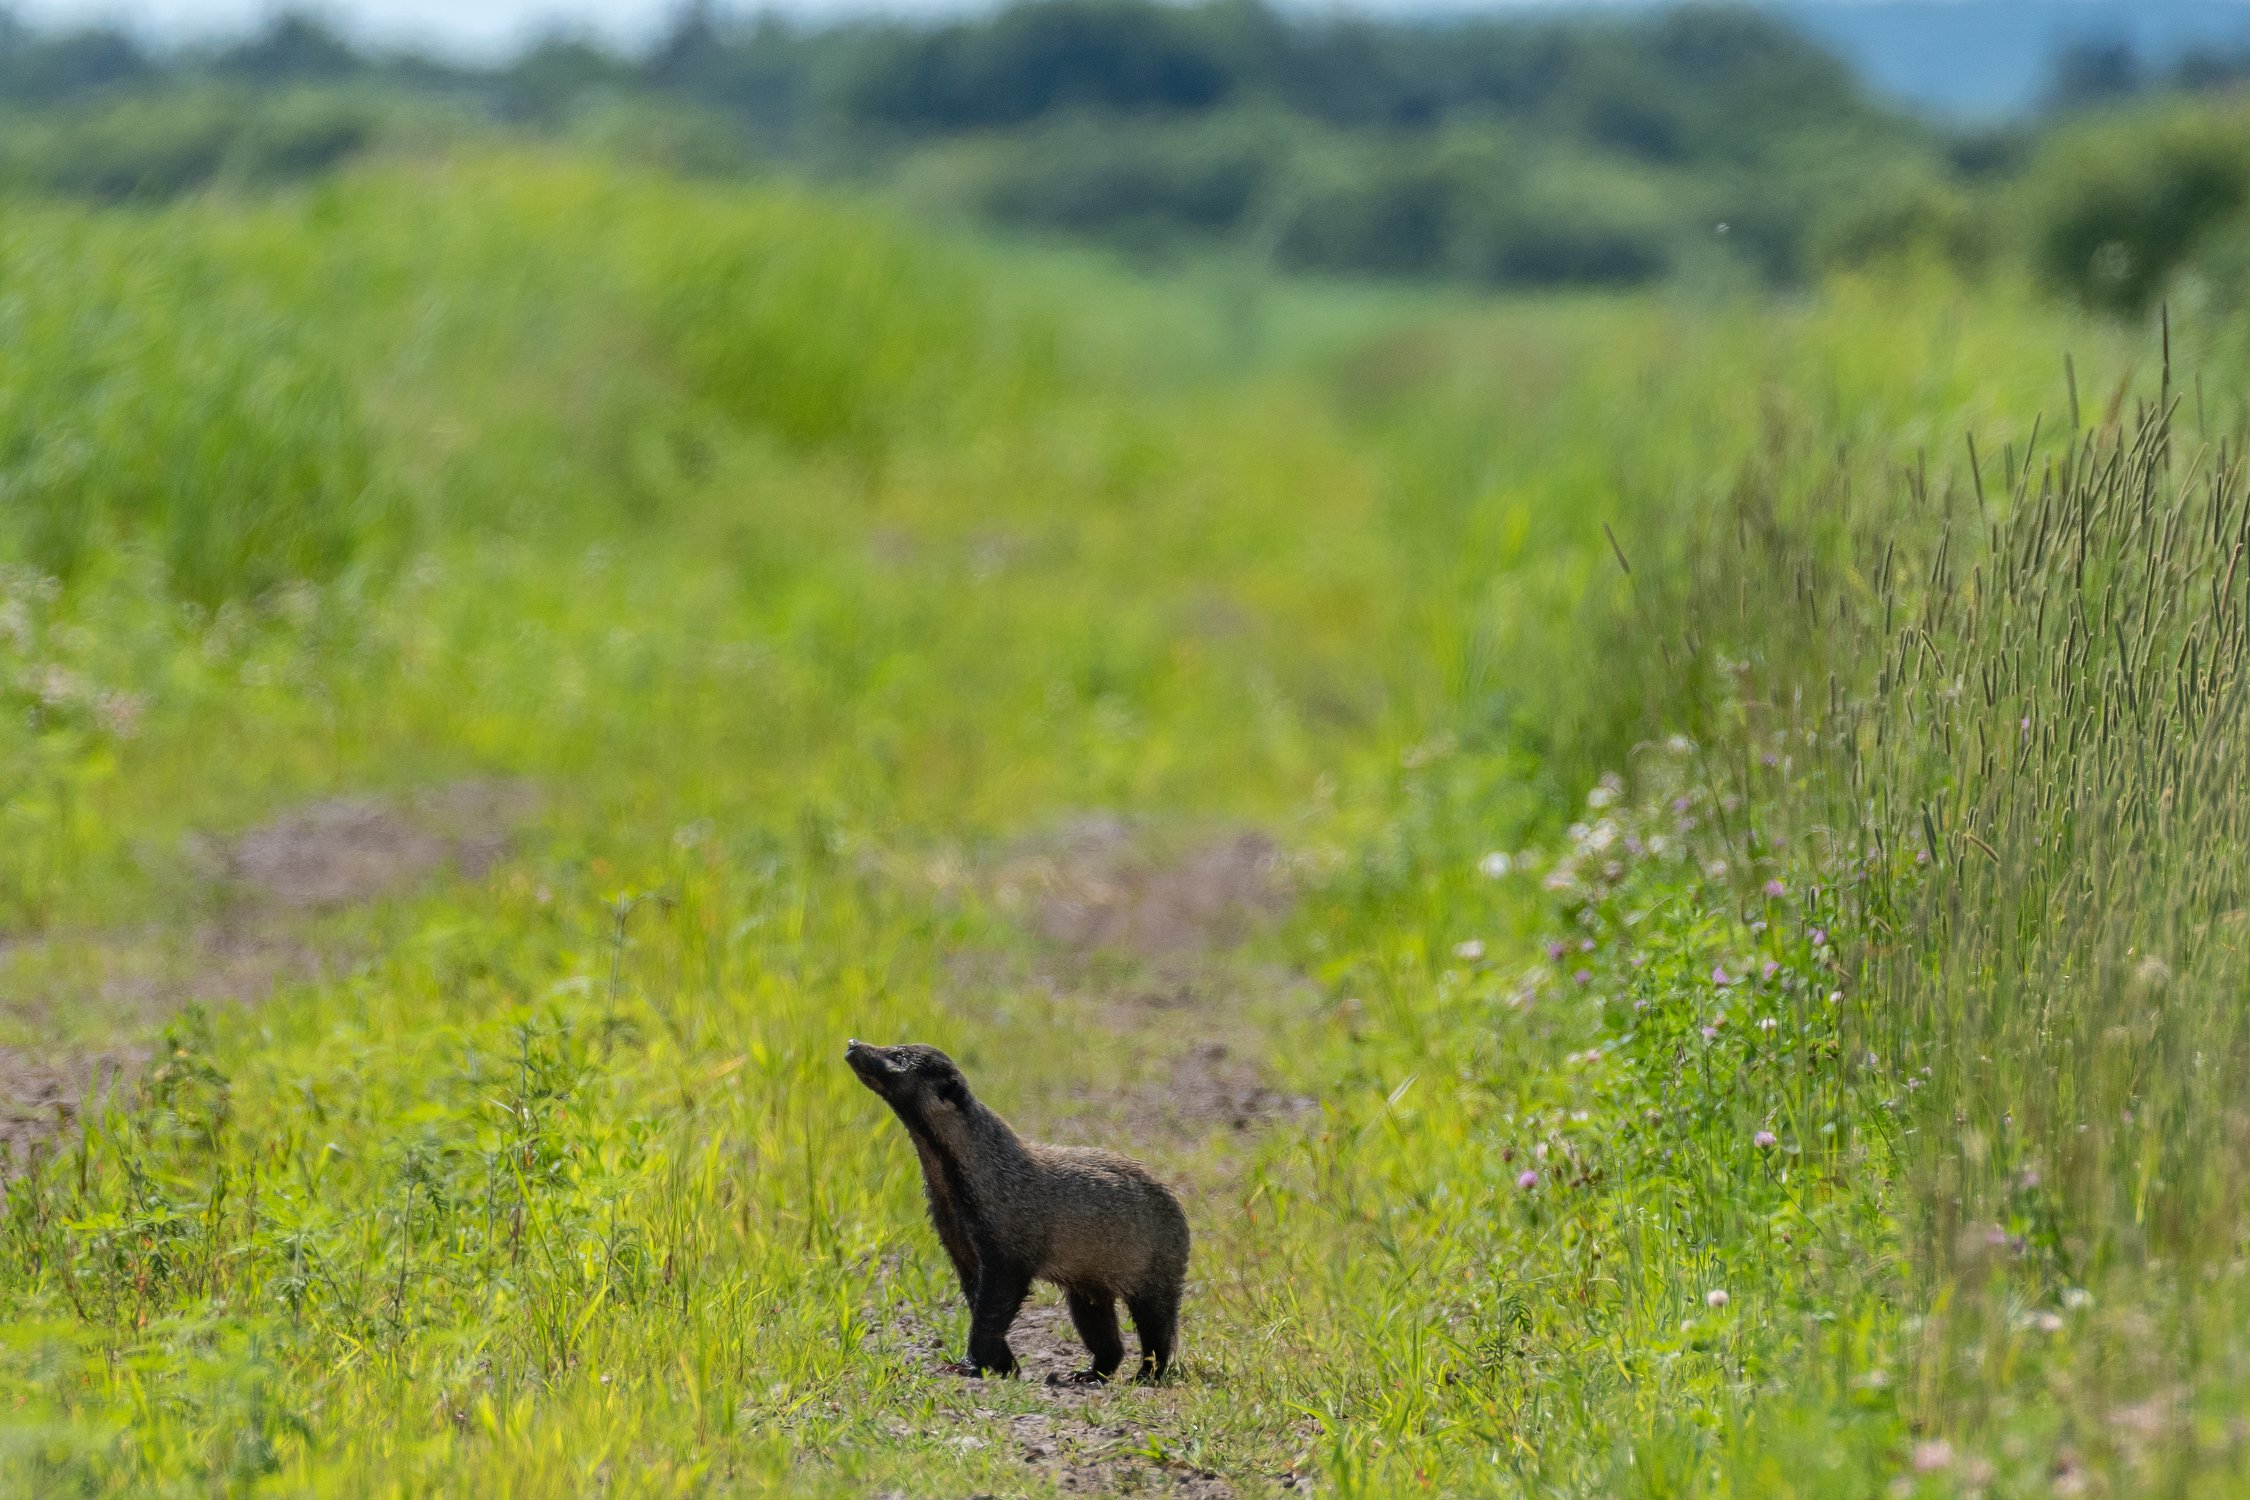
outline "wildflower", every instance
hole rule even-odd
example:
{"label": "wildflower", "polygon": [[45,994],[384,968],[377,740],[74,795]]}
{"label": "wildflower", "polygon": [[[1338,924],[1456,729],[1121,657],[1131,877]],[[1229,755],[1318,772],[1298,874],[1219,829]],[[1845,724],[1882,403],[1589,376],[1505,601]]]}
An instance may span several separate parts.
{"label": "wildflower", "polygon": [[1593,976],[1589,970],[1581,968],[1574,972],[1573,978],[1575,983],[1581,986],[1589,984]]}
{"label": "wildflower", "polygon": [[1581,940],[1579,947],[1582,952],[1591,952],[1595,951],[1597,944],[1595,939],[1589,937]]}
{"label": "wildflower", "polygon": [[1724,1308],[1729,1304],[1730,1298],[1728,1293],[1723,1289],[1714,1288],[1708,1291],[1705,1296],[1705,1301],[1708,1306],[1714,1309]]}
{"label": "wildflower", "polygon": [[1722,963],[1714,966],[1710,978],[1711,983],[1715,986],[1723,988],[1731,986],[1735,981],[1726,971]]}
{"label": "wildflower", "polygon": [[1718,1037],[1718,1031],[1714,1026],[1706,1025],[1701,1028],[1701,1034],[1706,1041],[1713,1041]]}
{"label": "wildflower", "polygon": [[1816,927],[1811,930],[1810,939],[1813,947],[1818,948],[1825,947],[1828,942],[1828,934],[1825,928]]}
{"label": "wildflower", "polygon": [[1763,887],[1765,895],[1772,899],[1778,899],[1786,895],[1786,885],[1777,878],[1768,880]]}
{"label": "wildflower", "polygon": [[26,675],[43,706],[60,707],[82,696],[87,691],[81,679],[69,670],[58,665],[48,664],[34,669]]}
{"label": "wildflower", "polygon": [[1473,962],[1484,957],[1485,948],[1481,940],[1472,938],[1457,944],[1453,950],[1455,957],[1465,961]]}
{"label": "wildflower", "polygon": [[1778,962],[1768,958],[1761,966],[1761,980],[1770,982],[1780,967]]}
{"label": "wildflower", "polygon": [[1674,811],[1682,813],[1686,812],[1692,804],[1690,799],[1685,796],[1676,796],[1672,801],[1671,806]]}
{"label": "wildflower", "polygon": [[1841,990],[1832,990],[1827,997],[1827,1003],[1831,1005],[1835,1005],[1840,1003],[1843,997]]}
{"label": "wildflower", "polygon": [[1933,1473],[1950,1467],[1954,1460],[1954,1453],[1949,1443],[1941,1438],[1917,1444],[1913,1450],[1912,1459],[1913,1468],[1919,1473]]}
{"label": "wildflower", "polygon": [[1779,1023],[1775,1017],[1764,1017],[1757,1022],[1757,1029],[1763,1032],[1771,1032],[1777,1029]]}
{"label": "wildflower", "polygon": [[1550,960],[1559,961],[1564,955],[1566,951],[1566,945],[1560,941],[1552,941],[1547,946],[1546,951]]}
{"label": "wildflower", "polygon": [[1753,1144],[1760,1149],[1768,1149],[1778,1145],[1777,1136],[1769,1130],[1758,1130],[1753,1137]]}
{"label": "wildflower", "polygon": [[104,692],[95,699],[95,716],[102,729],[119,738],[131,738],[135,733],[144,708],[144,701],[136,695],[123,692]]}
{"label": "wildflower", "polygon": [[1480,872],[1488,878],[1496,879],[1504,877],[1512,871],[1514,862],[1508,853],[1500,851],[1492,851],[1483,856],[1478,865]]}
{"label": "wildflower", "polygon": [[1692,749],[1692,744],[1685,735],[1674,734],[1666,741],[1666,747],[1672,754],[1685,755]]}
{"label": "wildflower", "polygon": [[2075,1310],[2084,1310],[2092,1305],[2093,1299],[2090,1293],[2080,1288],[2068,1288],[2061,1295],[2061,1301],[2066,1309]]}
{"label": "wildflower", "polygon": [[1609,773],[1601,777],[1599,782],[1589,793],[1587,799],[1588,805],[1597,809],[1610,805],[1620,798],[1624,790],[1622,780],[1614,773]]}
{"label": "wildflower", "polygon": [[1520,1174],[1517,1179],[1517,1185],[1519,1189],[1528,1191],[1536,1187],[1539,1179],[1537,1171],[1528,1169]]}
{"label": "wildflower", "polygon": [[2058,1314],[2052,1311],[2042,1310],[2031,1317],[2032,1326],[2041,1332],[2051,1334],[2060,1332],[2065,1325],[2065,1320]]}

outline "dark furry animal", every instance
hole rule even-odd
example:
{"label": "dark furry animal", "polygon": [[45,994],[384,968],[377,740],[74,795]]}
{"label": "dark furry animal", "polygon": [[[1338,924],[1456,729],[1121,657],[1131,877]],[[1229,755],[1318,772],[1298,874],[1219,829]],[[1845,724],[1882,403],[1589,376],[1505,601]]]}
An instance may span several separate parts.
{"label": "dark furry animal", "polygon": [[845,1058],[861,1081],[888,1103],[909,1132],[922,1165],[931,1218],[955,1267],[973,1315],[964,1372],[1013,1374],[1018,1366],[1005,1337],[1035,1277],[1062,1288],[1076,1329],[1092,1355],[1090,1368],[1071,1377],[1076,1382],[1106,1382],[1124,1356],[1114,1301],[1124,1298],[1143,1348],[1138,1380],[1161,1380],[1171,1361],[1190,1242],[1187,1220],[1176,1198],[1139,1165],[1110,1151],[1028,1144],[971,1093],[957,1066],[942,1052],[926,1045],[875,1046],[853,1040]]}

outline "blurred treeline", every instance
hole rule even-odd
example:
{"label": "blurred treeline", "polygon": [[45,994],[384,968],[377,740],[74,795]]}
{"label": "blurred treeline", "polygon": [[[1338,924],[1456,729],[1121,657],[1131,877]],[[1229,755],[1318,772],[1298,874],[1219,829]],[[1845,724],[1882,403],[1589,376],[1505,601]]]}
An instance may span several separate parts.
{"label": "blurred treeline", "polygon": [[2097,50],[2066,58],[2046,116],[1999,129],[1953,130],[1871,98],[1846,66],[1777,19],[1740,6],[1433,21],[1284,13],[1257,0],[1027,0],[986,16],[939,23],[860,19],[816,26],[692,7],[638,54],[558,34],[491,66],[367,48],[298,13],[232,44],[162,52],[112,28],[47,34],[0,20],[0,177],[14,189],[116,200],[158,199],[207,187],[250,189],[320,173],[368,149],[423,150],[492,130],[566,139],[689,173],[787,172],[880,187],[929,211],[1098,244],[1154,261],[1222,252],[1294,272],[1455,280],[1502,286],[1629,285],[1676,277],[1704,284],[1791,286],[1843,265],[1932,259],[1972,275],[1998,263],[2027,267],[2087,302],[2133,311],[2187,271],[2232,282],[2229,224],[2250,200],[2250,135],[2229,99],[2245,68],[2216,57],[2145,77]]}

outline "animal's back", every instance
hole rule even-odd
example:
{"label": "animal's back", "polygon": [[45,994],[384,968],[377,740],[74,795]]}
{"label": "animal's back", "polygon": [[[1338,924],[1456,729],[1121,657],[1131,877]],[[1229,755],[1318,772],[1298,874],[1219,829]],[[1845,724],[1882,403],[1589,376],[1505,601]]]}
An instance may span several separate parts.
{"label": "animal's back", "polygon": [[1190,1236],[1185,1214],[1172,1194],[1137,1163],[1114,1153],[1093,1148],[1036,1146],[1029,1149],[1046,1182],[1047,1246],[1039,1274],[1062,1285],[1102,1286],[1126,1294],[1180,1280],[1187,1262]]}

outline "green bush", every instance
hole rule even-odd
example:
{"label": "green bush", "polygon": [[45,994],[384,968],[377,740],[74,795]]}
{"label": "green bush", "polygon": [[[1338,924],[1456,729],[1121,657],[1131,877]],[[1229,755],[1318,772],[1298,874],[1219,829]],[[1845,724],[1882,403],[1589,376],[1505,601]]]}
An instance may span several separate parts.
{"label": "green bush", "polygon": [[367,101],[345,94],[315,91],[259,93],[239,89],[191,86],[135,95],[11,123],[0,131],[0,180],[22,188],[109,201],[163,199],[218,183],[259,186],[296,180],[327,172],[372,145],[383,125],[383,112]]}
{"label": "green bush", "polygon": [[1035,321],[1004,312],[981,279],[943,243],[914,238],[880,215],[823,207],[787,194],[772,194],[733,208],[672,197],[666,213],[641,216],[664,225],[661,241],[621,245],[632,274],[648,280],[653,298],[652,329],[665,358],[690,392],[728,417],[799,450],[836,450],[872,460],[907,436],[943,427],[955,414],[1009,399],[1050,372],[1043,332]]}
{"label": "green bush", "polygon": [[2237,213],[2250,197],[2250,147],[2242,134],[2250,116],[2235,108],[2183,108],[2102,120],[2063,134],[2034,164],[2030,184],[2032,253],[2047,283],[2096,308],[2125,314],[2145,309],[2161,294],[2169,278],[2186,264],[2212,230]]}
{"label": "green bush", "polygon": [[1482,138],[1432,142],[1412,137],[1339,142],[1309,158],[1296,172],[1274,247],[1280,263],[1294,268],[1357,274],[1445,275],[1463,269],[1463,239],[1521,189],[1522,155],[1511,144]]}
{"label": "green bush", "polygon": [[1182,238],[1229,235],[1249,223],[1283,175],[1298,144],[1287,123],[1277,118],[1226,116],[1186,123],[1130,125],[1079,118],[985,151],[975,206],[998,223],[1040,231],[1106,237],[1138,249],[1156,248]]}
{"label": "green bush", "polygon": [[1080,119],[1031,135],[953,153],[973,187],[941,183],[936,196],[966,193],[984,215],[1017,228],[1103,239],[1144,253],[1235,238],[1284,269],[1322,274],[1466,279],[1501,285],[1633,284],[1664,274],[1691,215],[1672,174],[1535,147],[1489,125],[1425,132],[1351,133],[1321,129],[1278,115],[1246,112],[1186,121],[1131,123]]}
{"label": "green bush", "polygon": [[1848,269],[1900,262],[1930,261],[1964,270],[1980,267],[1991,252],[1991,232],[1967,194],[1949,182],[1922,172],[1892,173],[1869,185],[1865,193],[1837,207],[1814,231],[1812,252],[1815,264],[1828,269]]}

